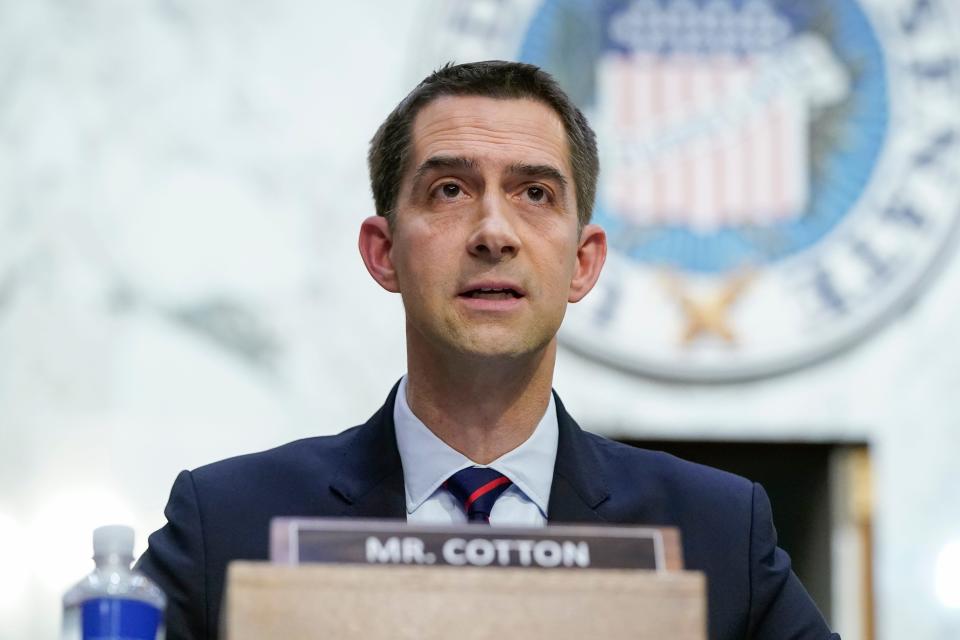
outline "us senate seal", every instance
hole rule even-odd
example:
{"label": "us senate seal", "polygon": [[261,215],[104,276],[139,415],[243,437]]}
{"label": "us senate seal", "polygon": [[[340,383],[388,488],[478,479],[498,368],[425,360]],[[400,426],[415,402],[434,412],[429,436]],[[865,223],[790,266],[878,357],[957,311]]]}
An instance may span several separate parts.
{"label": "us senate seal", "polygon": [[790,370],[840,351],[871,332],[912,300],[950,244],[960,209],[960,35],[955,7],[943,0],[628,0],[467,0],[437,4],[431,16],[442,23],[428,56],[461,61],[499,57],[533,62],[553,73],[591,119],[601,142],[601,178],[595,217],[608,231],[612,252],[597,291],[570,310],[560,338],[567,347],[623,368],[666,379],[713,381],[746,379]]}

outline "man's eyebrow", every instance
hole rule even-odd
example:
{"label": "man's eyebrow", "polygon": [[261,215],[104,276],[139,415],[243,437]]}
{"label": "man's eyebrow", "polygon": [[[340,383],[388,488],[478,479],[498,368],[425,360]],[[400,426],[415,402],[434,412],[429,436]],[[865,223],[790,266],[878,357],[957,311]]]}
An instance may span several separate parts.
{"label": "man's eyebrow", "polygon": [[560,170],[551,165],[543,164],[514,163],[509,166],[507,170],[509,174],[524,177],[553,181],[558,184],[561,194],[565,193],[567,184],[567,180]]}
{"label": "man's eyebrow", "polygon": [[476,161],[467,157],[459,156],[433,156],[424,161],[417,169],[413,177],[413,184],[416,185],[423,176],[434,169],[450,169],[473,170],[476,168]]}

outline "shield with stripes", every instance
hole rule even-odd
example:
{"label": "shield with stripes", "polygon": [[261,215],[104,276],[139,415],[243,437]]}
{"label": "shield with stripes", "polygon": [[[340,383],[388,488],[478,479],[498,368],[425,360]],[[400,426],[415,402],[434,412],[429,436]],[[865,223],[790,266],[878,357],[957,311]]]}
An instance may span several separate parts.
{"label": "shield with stripes", "polygon": [[610,15],[604,34],[606,45],[598,64],[594,122],[607,143],[601,197],[611,213],[634,225],[683,227],[701,236],[726,228],[763,227],[798,219],[805,213],[810,195],[810,112],[841,102],[849,92],[848,76],[823,39],[813,33],[796,34],[790,23],[763,0],[738,5],[728,0],[703,5],[685,2],[662,3],[648,0],[624,4]]}

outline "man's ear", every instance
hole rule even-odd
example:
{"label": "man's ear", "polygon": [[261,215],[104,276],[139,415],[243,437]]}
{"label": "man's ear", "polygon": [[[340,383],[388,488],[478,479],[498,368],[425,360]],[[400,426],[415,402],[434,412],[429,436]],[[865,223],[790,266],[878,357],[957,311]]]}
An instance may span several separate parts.
{"label": "man's ear", "polygon": [[607,250],[607,242],[605,233],[599,225],[590,224],[585,226],[581,232],[576,260],[575,270],[571,284],[568,301],[572,303],[579,302],[594,286],[598,279],[605,261]]}
{"label": "man's ear", "polygon": [[397,293],[399,290],[396,273],[391,257],[392,235],[387,219],[382,216],[372,216],[365,219],[362,224],[359,235],[358,245],[361,256],[368,271],[375,281],[388,291]]}

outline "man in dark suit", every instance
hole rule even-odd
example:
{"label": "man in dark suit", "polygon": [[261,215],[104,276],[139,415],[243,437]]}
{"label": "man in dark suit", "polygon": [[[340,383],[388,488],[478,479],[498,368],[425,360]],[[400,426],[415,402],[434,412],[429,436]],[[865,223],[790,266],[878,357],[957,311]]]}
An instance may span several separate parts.
{"label": "man in dark suit", "polygon": [[[372,140],[369,161],[377,214],[361,224],[359,247],[365,265],[377,284],[403,297],[409,370],[369,422],[334,436],[313,438],[179,474],[166,511],[168,524],[153,535],[139,566],[169,595],[167,638],[216,638],[227,562],[267,557],[269,519],[281,515],[398,518],[420,523],[482,522],[536,526],[551,522],[629,523],[679,526],[687,568],[707,573],[710,638],[823,639],[832,634],[790,568],[789,558],[776,544],[769,502],[761,487],[741,478],[659,453],[624,446],[581,431],[551,389],[559,327],[568,303],[580,301],[596,283],[606,255],[605,233],[590,221],[598,168],[595,138],[585,119],[548,75],[529,64],[490,62],[446,67],[428,77],[391,113]],[[485,491],[485,500],[463,499]]]}

